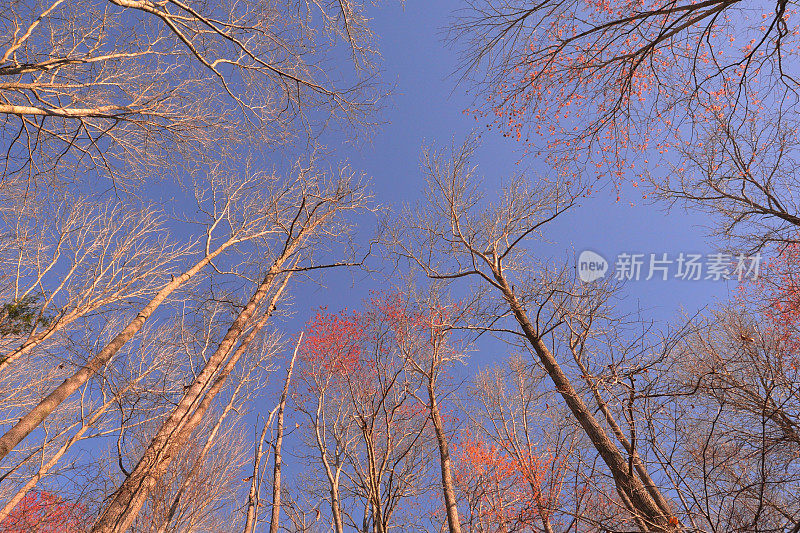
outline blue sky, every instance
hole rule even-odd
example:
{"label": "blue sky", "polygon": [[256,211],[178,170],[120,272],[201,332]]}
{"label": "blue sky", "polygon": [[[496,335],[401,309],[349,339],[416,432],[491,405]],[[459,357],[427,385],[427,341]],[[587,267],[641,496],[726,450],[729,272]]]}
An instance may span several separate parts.
{"label": "blue sky", "polygon": [[[352,147],[333,134],[322,140],[334,151],[335,157],[349,160],[355,169],[363,171],[369,176],[378,202],[396,209],[419,198],[424,181],[419,165],[421,147],[432,143],[442,148],[458,143],[473,130],[483,130],[482,142],[475,159],[484,177],[483,186],[489,191],[498,186],[503,177],[526,167],[534,174],[547,175],[548,167],[529,155],[520,164],[522,144],[487,129],[485,125],[462,112],[474,103],[467,86],[458,86],[452,74],[457,69],[457,52],[444,44],[442,31],[459,1],[417,2],[411,1],[402,6],[392,1],[373,9],[373,27],[378,37],[385,82],[394,86],[390,103],[383,115],[385,122],[367,142]],[[548,235],[552,242],[542,249],[563,262],[585,249],[595,250],[611,262],[618,253],[668,253],[671,259],[681,252],[709,254],[715,251],[717,244],[707,238],[709,221],[704,215],[676,209],[668,213],[660,206],[641,199],[641,191],[627,185],[619,202],[614,191],[602,191],[582,202],[579,208],[550,227]],[[622,312],[644,309],[647,317],[661,323],[678,319],[681,308],[690,313],[728,297],[736,285],[731,282],[669,280],[629,282],[623,289]],[[320,305],[333,310],[357,307],[370,291],[383,288],[360,275],[341,272],[335,275],[326,274],[326,288],[307,286],[295,293],[296,318],[300,324]],[[371,228],[364,227],[361,237],[368,238]]]}

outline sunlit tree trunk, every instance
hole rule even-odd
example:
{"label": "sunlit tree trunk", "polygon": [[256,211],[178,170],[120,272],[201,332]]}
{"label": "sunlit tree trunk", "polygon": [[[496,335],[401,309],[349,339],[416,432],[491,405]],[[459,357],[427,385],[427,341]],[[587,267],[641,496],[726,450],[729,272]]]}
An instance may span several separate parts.
{"label": "sunlit tree trunk", "polygon": [[[132,523],[145,501],[149,490],[164,473],[175,456],[202,420],[203,416],[237,362],[266,323],[271,314],[289,279],[287,274],[282,284],[274,293],[271,301],[257,324],[251,324],[251,319],[263,301],[274,290],[273,283],[283,267],[281,262],[272,267],[247,304],[234,321],[216,350],[166,421],[162,425],[132,472],[127,477],[92,529],[93,533],[124,532]],[[249,325],[252,329],[242,341],[237,349],[232,351]]]}
{"label": "sunlit tree trunk", "polygon": [[276,436],[273,448],[274,456],[273,478],[272,491],[272,505],[270,523],[270,533],[277,533],[280,522],[281,494],[282,447],[284,432],[284,418],[286,402],[288,397],[290,382],[293,370],[303,336],[301,332],[290,362],[279,404],[276,432]]}

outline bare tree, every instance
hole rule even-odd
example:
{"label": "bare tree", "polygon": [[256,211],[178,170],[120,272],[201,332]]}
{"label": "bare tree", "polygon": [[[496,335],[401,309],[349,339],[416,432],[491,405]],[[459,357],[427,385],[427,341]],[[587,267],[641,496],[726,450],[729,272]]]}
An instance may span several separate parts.
{"label": "bare tree", "polygon": [[[685,165],[674,172],[674,179],[660,181],[656,190],[658,197],[668,205],[686,208],[709,214],[717,223],[713,234],[731,255],[747,252],[780,250],[797,241],[797,233],[800,222],[798,215],[798,178],[796,171],[798,140],[795,127],[782,116],[783,111],[779,110],[770,115],[769,126],[754,120],[742,125],[721,117],[704,130],[700,148],[682,149]],[[744,272],[749,277],[758,277],[758,272]]]}
{"label": "bare tree", "polygon": [[[310,452],[306,457],[322,471],[312,473],[313,478],[322,477],[325,493],[316,504],[316,521],[321,518],[323,501],[329,506],[332,529],[338,533],[344,532],[345,513],[343,506],[342,486],[346,479],[343,473],[345,468],[347,451],[354,447],[358,430],[355,421],[352,403],[348,402],[343,392],[346,386],[345,374],[352,371],[354,362],[345,346],[344,350],[336,343],[323,342],[318,350],[310,339],[314,338],[309,331],[303,350],[298,371],[298,385],[292,395],[293,407],[304,422],[303,442]],[[299,457],[305,456],[300,452]]]}
{"label": "bare tree", "polygon": [[297,346],[294,351],[287,370],[287,374],[278,407],[278,414],[276,432],[273,448],[274,456],[274,461],[272,485],[272,505],[270,521],[270,533],[276,533],[278,529],[280,521],[281,495],[282,444],[284,435],[284,421],[285,409],[288,396],[291,378],[300,345],[303,336],[302,331],[298,338]]}
{"label": "bare tree", "polygon": [[425,407],[433,426],[439,460],[441,479],[441,486],[449,533],[461,533],[461,520],[459,514],[448,431],[445,425],[444,412],[441,404],[442,382],[449,367],[456,362],[463,361],[465,354],[451,341],[451,332],[459,321],[461,312],[457,305],[448,303],[433,290],[429,295],[421,297],[418,302],[411,302],[414,307],[398,325],[398,342],[402,356],[412,370],[420,376],[425,398],[416,397]]}
{"label": "bare tree", "polygon": [[[597,418],[544,338],[563,324],[565,317],[573,314],[571,302],[583,302],[580,292],[592,291],[591,287],[570,286],[565,271],[537,268],[535,262],[527,256],[523,248],[525,241],[539,235],[543,227],[575,203],[576,192],[562,185],[540,182],[535,189],[527,186],[523,178],[515,178],[504,187],[496,205],[484,205],[476,188],[470,158],[473,147],[469,142],[455,151],[451,160],[446,162],[438,155],[427,152],[425,162],[429,187],[427,202],[424,207],[403,217],[409,221],[403,228],[404,234],[396,233],[393,241],[399,254],[408,259],[430,278],[438,280],[475,280],[477,293],[485,295],[482,314],[486,320],[477,325],[478,329],[494,329],[521,340],[531,349],[565,403],[608,468],[620,497],[640,528],[646,531],[674,531],[681,527],[667,498],[655,484],[647,471],[615,430],[610,411],[603,412],[605,420]],[[499,323],[504,317],[509,317],[511,325]],[[500,297],[494,301],[489,297],[492,293]]]}
{"label": "bare tree", "polygon": [[277,531],[280,523],[282,451],[282,445],[284,434],[284,418],[286,402],[288,397],[292,374],[302,340],[303,332],[301,332],[289,363],[283,388],[277,407],[270,412],[257,441],[253,457],[253,469],[250,481],[244,533],[252,533],[257,525],[258,511],[260,504],[259,490],[263,480],[263,471],[266,465],[261,464],[266,453],[263,447],[268,430],[272,428],[272,417],[277,413],[277,425],[274,440],[269,444],[274,453],[272,484],[272,505],[270,517],[270,533]]}
{"label": "bare tree", "polygon": [[[162,4],[139,0],[54,0],[46,2],[18,2],[3,7],[0,30],[0,113],[3,117],[3,178],[64,180],[67,176],[89,171],[112,177],[117,185],[127,186],[131,173],[147,179],[176,160],[202,157],[218,143],[230,143],[250,138],[263,141],[281,140],[330,117],[360,122],[374,105],[377,93],[371,89],[372,36],[360,3],[348,1],[325,3],[298,1],[287,4],[246,2],[214,5],[176,0]],[[351,48],[354,64],[348,77],[320,68],[341,40]]]}
{"label": "bare tree", "polygon": [[[129,410],[135,408],[147,413],[144,422],[152,416],[153,401],[144,397],[160,396],[169,392],[162,389],[159,384],[161,375],[174,373],[175,366],[172,360],[176,354],[164,340],[170,338],[170,325],[144,332],[141,341],[135,348],[136,363],[124,356],[125,363],[117,362],[114,369],[109,370],[96,400],[92,391],[84,391],[77,405],[65,409],[63,427],[50,438],[36,444],[22,455],[23,459],[11,466],[3,476],[6,489],[11,487],[10,483],[19,479],[13,494],[9,494],[6,505],[0,510],[0,523],[30,490],[50,477],[63,457],[77,444],[84,440],[113,435],[119,431],[134,431],[143,421],[135,422],[133,415],[117,422],[111,414],[121,404],[130,404]],[[31,470],[25,467],[37,456],[41,458]]]}
{"label": "bare tree", "polygon": [[[64,401],[102,369],[127,342],[135,336],[145,323],[173,293],[214,262],[220,260],[225,252],[245,243],[269,238],[287,231],[294,231],[291,222],[296,213],[290,206],[294,199],[293,193],[303,190],[307,178],[301,175],[287,187],[271,176],[256,175],[242,180],[223,179],[211,185],[206,199],[204,248],[201,258],[182,271],[172,275],[126,325],[103,349],[55,388],[31,410],[23,414],[18,421],[0,437],[0,461]],[[227,227],[228,235],[217,235]]]}
{"label": "bare tree", "polygon": [[[267,326],[298,278],[314,276],[325,268],[360,264],[349,238],[353,214],[370,208],[370,197],[349,168],[320,172],[317,153],[288,177],[259,170],[241,154],[312,138],[333,120],[356,134],[368,122],[380,99],[372,34],[365,11],[371,2],[223,3],[110,0],[20,1],[0,8],[0,141],[4,145],[0,174],[0,214],[7,228],[0,236],[0,476],[3,500],[0,521],[35,488],[71,480],[71,496],[86,495],[85,506],[98,514],[95,531],[190,531],[248,521],[235,502],[240,493],[233,479],[242,469],[247,446],[238,442],[251,373],[263,370],[249,356],[274,337]],[[288,391],[284,391],[277,413],[271,530],[279,528],[281,501],[281,444]],[[148,185],[163,175],[175,176],[175,207]],[[98,444],[110,460],[97,467],[80,451]],[[194,213],[183,204],[186,195],[198,203]],[[344,43],[351,61],[339,61]],[[259,514],[257,493],[249,514]],[[162,359],[148,351],[158,345]]]}
{"label": "bare tree", "polygon": [[165,237],[164,214],[150,206],[125,205],[121,203],[96,204],[81,198],[60,200],[44,197],[37,200],[21,201],[6,218],[7,227],[12,228],[18,247],[14,256],[4,258],[3,275],[13,281],[3,319],[8,320],[8,312],[22,302],[35,302],[31,324],[18,335],[6,335],[0,362],[0,372],[81,318],[108,308],[114,304],[150,296],[165,282],[166,270],[173,267],[176,260],[188,252],[188,247],[175,246]]}
{"label": "bare tree", "polygon": [[93,531],[124,531],[139,512],[149,489],[164,473],[177,452],[198,426],[240,358],[268,321],[294,272],[327,267],[314,262],[314,243],[319,242],[327,243],[331,232],[341,230],[342,219],[348,212],[364,209],[365,199],[362,189],[347,176],[328,181],[308,182],[282,214],[286,217],[275,224],[284,231],[277,236],[272,260],[248,301],[241,309],[214,351],[197,374],[170,415],[163,422],[134,469],[115,493],[113,499],[94,526]]}
{"label": "bare tree", "polygon": [[[136,522],[142,523],[151,532],[160,521],[157,532],[163,533],[181,528],[191,530],[199,527],[200,515],[204,513],[214,517],[218,508],[225,499],[232,501],[236,499],[236,491],[230,486],[236,479],[244,454],[243,440],[241,436],[241,419],[247,412],[247,406],[265,385],[264,370],[269,371],[276,352],[282,346],[276,335],[265,334],[260,341],[261,346],[256,346],[245,359],[230,386],[227,400],[219,413],[213,413],[205,423],[209,430],[198,429],[198,434],[207,433],[205,441],[197,453],[184,453],[148,495],[150,512],[143,512]],[[167,499],[159,487],[170,488],[170,477],[184,477],[177,484],[177,489]],[[189,449],[196,448],[199,444],[188,444]],[[182,465],[186,465],[188,471],[182,472]],[[224,494],[226,487],[230,493]]]}
{"label": "bare tree", "polygon": [[465,406],[470,417],[471,428],[459,443],[457,486],[461,494],[466,494],[469,504],[468,521],[474,531],[491,531],[497,528],[507,531],[533,530],[556,531],[559,524],[565,524],[564,531],[585,526],[598,527],[598,522],[587,511],[593,500],[602,497],[602,491],[578,486],[571,495],[567,477],[575,473],[580,477],[580,465],[574,452],[581,443],[579,428],[559,404],[554,392],[544,385],[545,376],[536,365],[525,361],[522,356],[513,356],[507,361],[478,374],[467,395],[478,400]]}
{"label": "bare tree", "polygon": [[739,301],[717,308],[709,317],[691,320],[694,329],[675,345],[664,365],[660,365],[644,417],[643,437],[649,440],[677,495],[675,500],[685,511],[694,529],[706,531],[792,530],[796,528],[800,514],[795,494],[798,481],[797,456],[797,432],[798,396],[795,382],[794,339],[783,335],[771,318],[754,310],[752,302]]}

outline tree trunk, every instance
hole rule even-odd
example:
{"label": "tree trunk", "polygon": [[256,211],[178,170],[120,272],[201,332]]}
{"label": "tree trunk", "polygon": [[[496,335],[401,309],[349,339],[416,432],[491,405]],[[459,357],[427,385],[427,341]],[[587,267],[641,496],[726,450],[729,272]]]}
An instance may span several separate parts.
{"label": "tree trunk", "polygon": [[449,533],[461,533],[461,529],[456,500],[454,485],[452,477],[451,464],[448,441],[444,430],[444,426],[433,385],[431,377],[429,375],[427,386],[430,405],[431,418],[433,423],[440,457],[440,461],[442,484],[448,523]]}
{"label": "tree trunk", "polygon": [[264,454],[263,449],[263,444],[266,437],[266,432],[271,425],[275,410],[273,409],[263,427],[260,436],[254,456],[252,476],[250,482],[250,488],[248,494],[248,502],[245,527],[244,528],[244,533],[253,533],[255,527],[257,522],[257,510],[259,498],[259,486],[261,467],[261,460]]}
{"label": "tree trunk", "polygon": [[333,518],[334,525],[334,529],[335,533],[343,533],[343,523],[341,514],[339,493],[337,484],[337,486],[331,488],[331,507]]}
{"label": "tree trunk", "polygon": [[522,330],[557,389],[611,472],[619,492],[627,498],[647,531],[666,532],[673,532],[681,529],[670,512],[662,510],[638,477],[628,471],[628,463],[593,415],[591,411],[574,388],[556,360],[539,335],[505,279],[499,271],[494,270],[494,277]]}
{"label": "tree trunk", "polygon": [[[172,413],[164,422],[135,468],[115,493],[112,500],[92,529],[93,533],[122,533],[128,529],[143,505],[148,492],[167,469],[172,460],[197,426],[216,395],[221,389],[228,375],[273,311],[277,300],[291,275],[286,276],[282,285],[276,292],[268,309],[228,360],[229,355],[241,337],[255,312],[269,293],[286,257],[281,255],[274,263],[250,300],[231,325],[218,347]],[[201,395],[219,369],[218,375],[204,397]]]}
{"label": "tree trunk", "polygon": [[281,501],[281,478],[282,456],[281,452],[283,437],[284,413],[289,390],[290,382],[293,369],[302,340],[303,333],[301,332],[288,369],[283,391],[280,400],[278,413],[276,437],[274,448],[273,489],[272,502],[272,508],[270,524],[270,533],[277,533],[279,525],[279,520]]}
{"label": "tree trunk", "polygon": [[54,410],[109,362],[138,331],[171,293],[199,272],[231,244],[226,243],[212,253],[206,256],[191,268],[165,285],[125,328],[118,334],[95,356],[83,367],[66,379],[20,420],[0,438],[0,461],[47,418]]}
{"label": "tree trunk", "polygon": [[230,399],[223,410],[211,431],[200,453],[194,462],[190,471],[185,477],[170,506],[167,516],[157,531],[157,533],[166,533],[168,527],[175,515],[179,507],[181,499],[186,489],[192,481],[194,481],[200,472],[204,462],[216,439],[216,437],[225,419],[233,407],[244,381],[241,381],[237,386]]}

